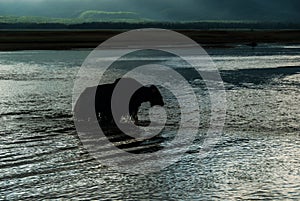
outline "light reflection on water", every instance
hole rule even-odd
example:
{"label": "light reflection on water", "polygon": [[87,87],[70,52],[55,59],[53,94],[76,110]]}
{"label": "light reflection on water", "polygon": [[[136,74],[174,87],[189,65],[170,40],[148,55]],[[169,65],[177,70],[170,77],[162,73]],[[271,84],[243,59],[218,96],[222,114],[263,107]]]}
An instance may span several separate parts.
{"label": "light reflection on water", "polygon": [[[75,131],[71,110],[73,80],[82,62],[88,54],[88,51],[36,51],[2,52],[0,60],[0,138],[0,199],[51,198],[130,199],[134,200],[147,199],[161,199],[166,200],[175,199],[192,200],[223,199],[300,199],[300,142],[299,137],[300,123],[300,75],[295,70],[299,65],[299,48],[271,47],[264,46],[257,49],[246,48],[209,50],[222,74],[227,90],[228,107],[226,124],[222,141],[217,144],[207,158],[199,160],[197,153],[201,146],[201,138],[195,140],[192,151],[186,154],[182,160],[160,172],[145,176],[116,173],[109,168],[104,167],[91,157],[83,147]],[[279,66],[296,66],[284,75],[273,68]],[[202,81],[195,80],[192,84],[199,95],[206,95],[200,87]],[[205,100],[202,112],[209,112]],[[251,68],[262,69],[270,68],[265,71],[248,70]],[[205,132],[204,125],[200,130],[200,134]],[[237,69],[246,69],[246,71],[232,71]]]}

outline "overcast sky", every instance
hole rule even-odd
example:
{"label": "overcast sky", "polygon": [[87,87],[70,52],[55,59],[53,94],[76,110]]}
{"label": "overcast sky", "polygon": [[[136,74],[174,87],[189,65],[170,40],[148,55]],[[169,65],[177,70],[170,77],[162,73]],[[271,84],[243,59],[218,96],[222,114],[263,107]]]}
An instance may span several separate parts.
{"label": "overcast sky", "polygon": [[246,20],[277,21],[300,22],[300,0],[0,0],[0,15],[35,16],[60,17],[76,17],[82,12],[88,10],[115,11],[129,11],[138,13],[143,18],[149,18],[159,20]]}

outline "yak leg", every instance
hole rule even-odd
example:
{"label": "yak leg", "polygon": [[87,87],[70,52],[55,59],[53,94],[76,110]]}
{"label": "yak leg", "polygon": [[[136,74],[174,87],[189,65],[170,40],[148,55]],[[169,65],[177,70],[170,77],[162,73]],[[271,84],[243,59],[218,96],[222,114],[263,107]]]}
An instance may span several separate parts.
{"label": "yak leg", "polygon": [[130,115],[131,118],[134,122],[136,125],[138,122],[138,114],[137,116],[138,111],[132,111]]}

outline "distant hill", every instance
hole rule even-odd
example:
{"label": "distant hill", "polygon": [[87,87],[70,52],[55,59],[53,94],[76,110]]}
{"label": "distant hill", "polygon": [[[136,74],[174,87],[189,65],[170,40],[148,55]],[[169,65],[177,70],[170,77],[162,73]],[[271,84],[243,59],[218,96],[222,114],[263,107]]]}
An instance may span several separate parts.
{"label": "distant hill", "polygon": [[72,18],[54,18],[50,17],[30,16],[0,16],[0,23],[7,24],[11,24],[22,23],[26,24],[30,23],[37,24],[49,24],[53,23],[64,24],[76,24],[104,22],[108,22],[113,23],[118,22],[137,23],[141,23],[148,22],[151,20],[143,19],[142,19],[138,17],[133,17],[137,15],[123,13],[113,14],[107,14],[107,12],[92,12],[88,11],[83,13],[78,17]]}
{"label": "distant hill", "polygon": [[94,10],[89,10],[81,13],[79,16],[80,19],[87,19],[99,21],[100,20],[106,21],[115,20],[136,20],[140,19],[141,20],[140,16],[136,13],[132,12],[110,12]]}
{"label": "distant hill", "polygon": [[87,17],[69,18],[54,18],[30,16],[25,16],[21,17],[11,16],[0,17],[0,30],[3,29],[126,29],[149,28],[178,29],[182,29],[187,30],[191,29],[204,30],[251,30],[262,30],[266,29],[277,30],[284,30],[288,29],[291,30],[300,29],[300,23],[271,22],[247,21],[228,21],[224,20],[196,21],[172,22],[165,21],[165,22],[158,21],[154,21],[139,19],[118,19],[120,18],[111,19],[97,18],[100,17],[96,15],[96,19],[93,19],[94,15],[93,14],[91,18]]}

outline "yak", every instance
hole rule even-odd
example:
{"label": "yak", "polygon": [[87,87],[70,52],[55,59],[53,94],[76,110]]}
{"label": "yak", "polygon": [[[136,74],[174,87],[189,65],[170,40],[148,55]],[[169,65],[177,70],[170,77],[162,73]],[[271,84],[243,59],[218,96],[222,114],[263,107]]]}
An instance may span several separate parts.
{"label": "yak", "polygon": [[[119,78],[113,83],[105,84],[86,88],[81,94],[75,105],[74,110],[75,119],[80,120],[88,120],[91,114],[96,114],[97,120],[104,122],[112,122],[119,121],[122,115],[128,114],[135,123],[138,123],[138,111],[141,104],[146,102],[150,102],[151,107],[156,106],[164,106],[163,98],[158,88],[154,85],[144,86],[140,83],[134,79],[130,78]],[[120,103],[123,101],[122,96],[123,93],[117,94],[119,105],[122,105],[121,107],[128,107],[126,108],[120,108],[121,114],[113,117],[112,106],[112,97],[115,89],[118,83],[122,84],[122,92],[130,92],[130,86],[135,88],[138,90],[135,90],[130,98],[129,105],[124,106]],[[94,103],[94,107],[90,105]],[[93,103],[93,97],[95,101]]]}

